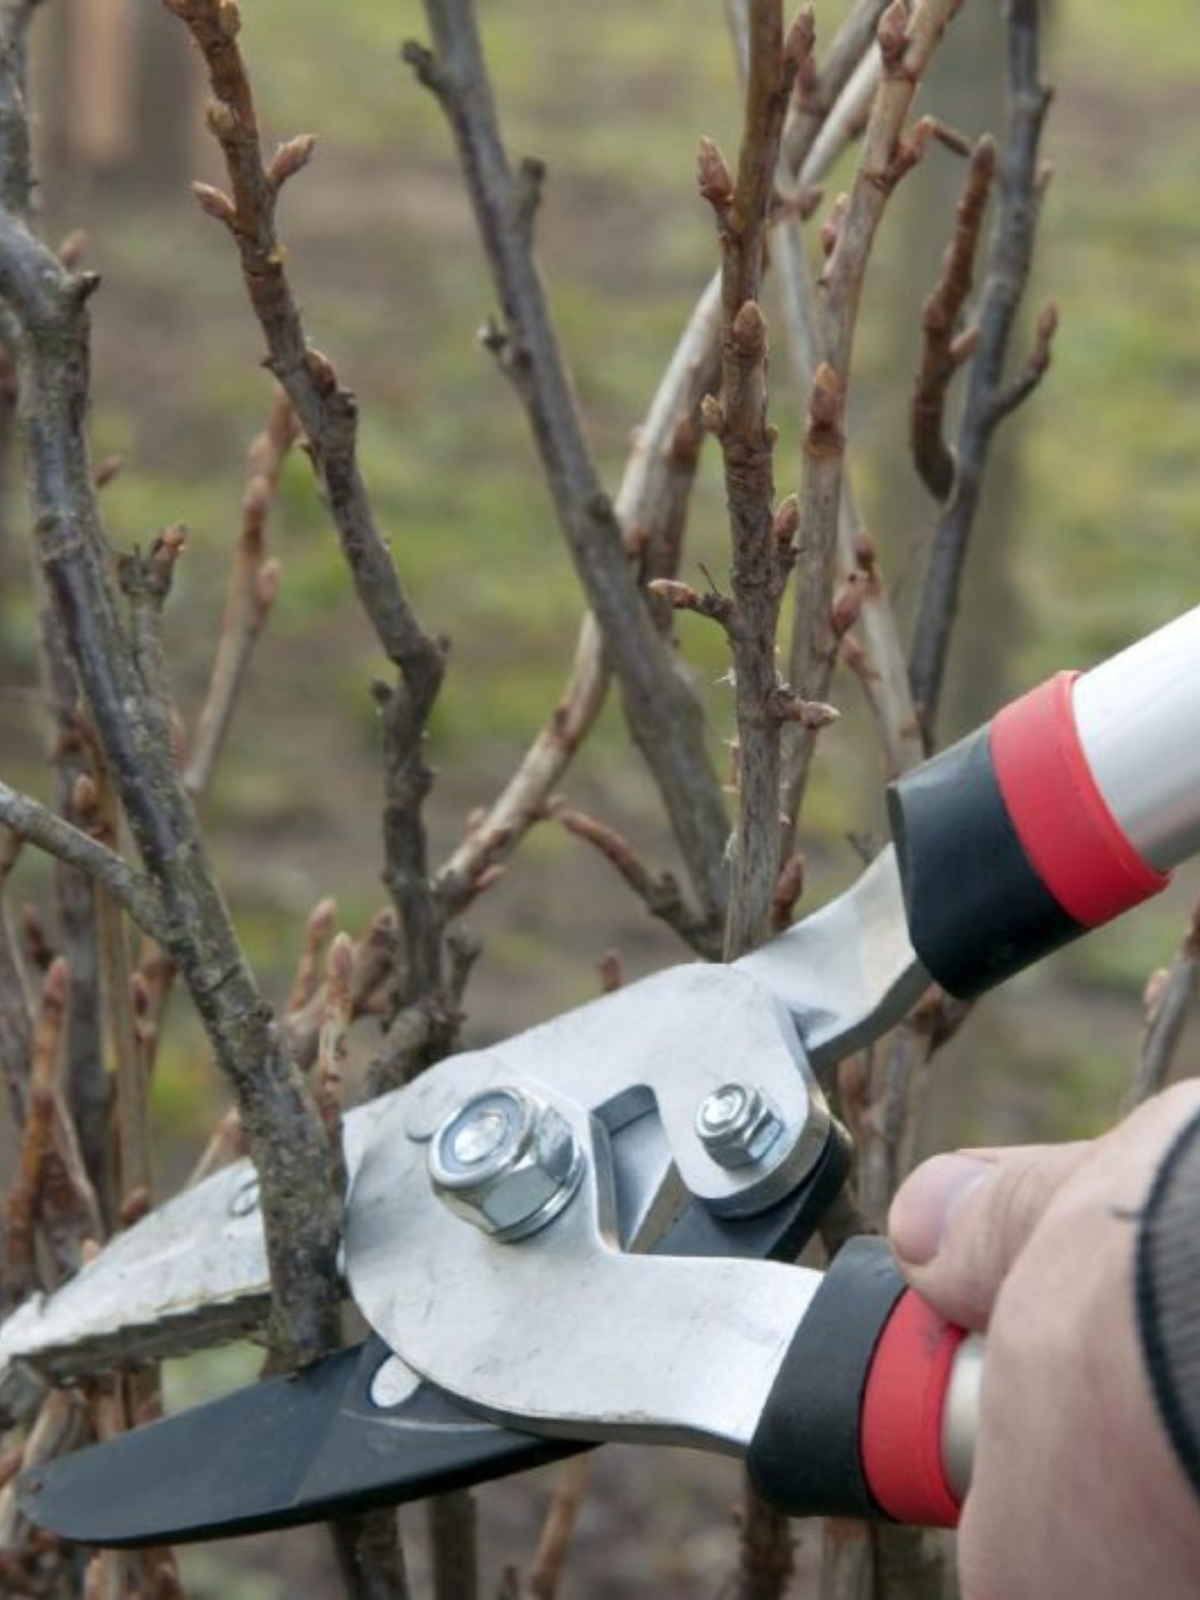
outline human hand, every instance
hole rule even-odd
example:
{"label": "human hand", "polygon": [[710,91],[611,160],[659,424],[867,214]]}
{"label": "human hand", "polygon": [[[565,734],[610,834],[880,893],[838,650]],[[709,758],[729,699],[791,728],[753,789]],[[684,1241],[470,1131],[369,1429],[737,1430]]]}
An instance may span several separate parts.
{"label": "human hand", "polygon": [[889,1232],[900,1266],[915,1289],[949,1319],[987,1335],[972,1483],[958,1535],[963,1600],[1130,1600],[1173,1600],[1200,1595],[1200,1502],[1173,1451],[1151,1389],[1137,1329],[1133,1275],[1138,1218],[1160,1163],[1176,1135],[1200,1109],[1200,1082],[1167,1090],[1100,1139],[1069,1145],[969,1151],[935,1157],[918,1168],[899,1190],[890,1212]]}

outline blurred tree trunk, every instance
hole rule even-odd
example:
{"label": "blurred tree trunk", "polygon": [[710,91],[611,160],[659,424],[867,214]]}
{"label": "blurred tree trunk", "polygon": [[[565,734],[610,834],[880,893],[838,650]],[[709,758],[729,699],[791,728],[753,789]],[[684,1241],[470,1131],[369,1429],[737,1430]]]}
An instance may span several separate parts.
{"label": "blurred tree trunk", "polygon": [[190,177],[198,80],[188,57],[187,41],[162,7],[137,0],[58,0],[41,16],[33,34],[35,98],[44,111],[38,123],[39,159],[46,189],[59,197],[76,197],[96,181],[113,181],[147,195],[175,192]]}

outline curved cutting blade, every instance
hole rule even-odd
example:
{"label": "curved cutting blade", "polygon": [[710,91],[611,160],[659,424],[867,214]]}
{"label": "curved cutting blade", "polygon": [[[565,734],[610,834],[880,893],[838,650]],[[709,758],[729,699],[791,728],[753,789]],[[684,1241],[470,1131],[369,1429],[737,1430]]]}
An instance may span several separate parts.
{"label": "curved cutting blade", "polygon": [[[254,1532],[405,1501],[536,1466],[582,1447],[494,1427],[462,1411],[452,1399],[412,1376],[407,1395],[393,1375],[398,1365],[382,1341],[372,1338],[293,1377],[273,1378],[178,1416],[168,1418],[24,1475],[19,1487],[21,1508],[33,1521],[77,1543],[111,1546],[170,1543]],[[395,1393],[394,1404],[379,1406],[370,1397],[383,1367]]]}

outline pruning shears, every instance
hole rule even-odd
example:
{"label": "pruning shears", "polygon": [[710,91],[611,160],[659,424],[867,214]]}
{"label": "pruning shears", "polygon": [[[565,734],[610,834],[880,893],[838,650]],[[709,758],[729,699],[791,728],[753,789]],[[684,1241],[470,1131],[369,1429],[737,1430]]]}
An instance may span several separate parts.
{"label": "pruning shears", "polygon": [[[882,1516],[952,1526],[969,1485],[982,1348],[907,1290],[882,1240],[852,1240],[824,1273],[791,1264],[846,1175],[848,1143],[827,1109],[816,1072],[899,1022],[931,982],[968,999],[1164,888],[1171,869],[1200,846],[1200,608],[1083,675],[1062,673],[1004,709],[988,725],[895,783],[888,794],[893,842],[845,894],[730,966],[686,965],[646,979],[493,1047],[456,1056],[346,1118],[345,1282],[372,1335],[292,1377],[274,1378],[25,1474],[20,1500],[33,1520],[82,1543],[117,1545],[187,1540],[307,1521],[469,1485],[610,1439],[684,1443],[743,1455],[763,1496],[786,1513]],[[14,1411],[30,1378],[62,1382],[253,1332],[264,1323],[270,1291],[253,1168],[243,1161],[220,1172],[129,1229],[52,1296],[29,1300],[0,1327],[0,1405]]]}

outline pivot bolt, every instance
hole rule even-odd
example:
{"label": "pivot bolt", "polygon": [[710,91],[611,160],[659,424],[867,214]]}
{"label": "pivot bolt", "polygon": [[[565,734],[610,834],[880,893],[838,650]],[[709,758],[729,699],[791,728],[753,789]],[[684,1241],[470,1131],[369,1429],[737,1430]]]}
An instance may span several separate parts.
{"label": "pivot bolt", "polygon": [[447,1116],[432,1138],[427,1162],[432,1185],[447,1207],[501,1241],[516,1240],[535,1232],[559,1214],[573,1196],[583,1175],[584,1160],[568,1122],[556,1109],[523,1090],[506,1087],[482,1091]]}
{"label": "pivot bolt", "polygon": [[701,1103],[695,1119],[696,1132],[711,1158],[724,1168],[735,1169],[759,1163],[775,1144],[783,1129],[783,1123],[768,1098],[755,1086],[729,1082],[711,1093]]}

